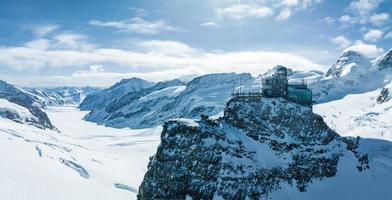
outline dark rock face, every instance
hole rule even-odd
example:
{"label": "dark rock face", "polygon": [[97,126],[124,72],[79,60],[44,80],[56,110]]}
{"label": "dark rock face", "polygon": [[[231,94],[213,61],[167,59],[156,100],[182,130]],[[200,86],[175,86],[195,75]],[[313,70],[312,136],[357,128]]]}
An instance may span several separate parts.
{"label": "dark rock face", "polygon": [[203,115],[200,121],[176,120],[169,121],[164,124],[161,139],[156,155],[152,157],[148,166],[148,170],[139,189],[138,199],[185,199],[190,197],[194,199],[211,199],[215,198],[232,199],[266,199],[270,193],[280,189],[282,184],[289,184],[304,193],[311,182],[335,176],[340,158],[346,154],[355,155],[358,163],[358,172],[369,168],[366,154],[362,154],[358,149],[358,142],[351,138],[342,138],[328,127],[320,116],[313,114],[311,109],[280,98],[270,99],[237,97],[230,100],[225,109],[224,117],[215,120]]}
{"label": "dark rock face", "polygon": [[385,69],[392,68],[392,50],[390,50],[378,63],[378,69],[381,70]]}
{"label": "dark rock face", "polygon": [[390,98],[390,92],[388,88],[383,88],[380,94],[377,98],[377,103],[380,104],[384,103],[390,100],[391,96]]}
{"label": "dark rock face", "polygon": [[[220,145],[215,144],[206,146],[200,145],[207,139],[217,141],[222,141],[223,137],[223,133],[215,133],[214,126],[210,131],[200,132],[199,128],[189,126],[185,123],[170,121],[164,124],[164,135],[162,135],[162,144],[159,148],[158,153],[153,157],[148,168],[153,169],[147,173],[146,177],[151,177],[155,181],[148,181],[144,182],[139,193],[139,199],[184,199],[186,194],[190,194],[198,199],[211,199],[217,189],[217,185],[222,157],[221,153],[223,149]],[[178,132],[187,135],[187,137],[175,139]],[[171,155],[174,151],[176,155]]]}

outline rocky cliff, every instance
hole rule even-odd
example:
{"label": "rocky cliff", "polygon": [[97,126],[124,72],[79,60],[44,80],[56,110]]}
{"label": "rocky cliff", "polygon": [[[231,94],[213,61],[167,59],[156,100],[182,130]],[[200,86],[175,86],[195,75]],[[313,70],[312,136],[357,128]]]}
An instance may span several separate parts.
{"label": "rocky cliff", "polygon": [[[372,167],[392,169],[388,164],[373,162],[373,153],[369,155],[362,149],[368,149],[368,142],[358,138],[347,138],[341,137],[327,126],[321,117],[313,113],[311,107],[305,107],[281,98],[251,98],[237,97],[229,101],[226,106],[223,117],[216,120],[204,116],[198,121],[193,121],[180,119],[167,121],[164,125],[161,135],[161,143],[155,156],[151,157],[147,172],[139,189],[138,199],[317,199],[335,198],[334,190],[346,184],[358,188],[371,184],[377,184],[377,188],[367,193],[360,191],[352,195],[349,190],[340,192],[336,197],[366,197],[381,192],[383,196],[392,196],[392,193],[387,186],[380,184],[392,176],[385,172],[372,171]],[[369,176],[377,176],[384,177],[377,180]],[[386,157],[387,162],[392,161],[391,156]],[[391,145],[389,150],[376,150],[391,152]]]}

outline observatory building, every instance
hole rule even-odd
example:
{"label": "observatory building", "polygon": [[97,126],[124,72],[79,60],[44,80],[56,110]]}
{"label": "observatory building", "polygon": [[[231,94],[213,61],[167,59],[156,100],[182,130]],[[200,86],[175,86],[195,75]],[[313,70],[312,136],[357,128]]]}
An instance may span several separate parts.
{"label": "observatory building", "polygon": [[263,96],[273,98],[281,97],[286,98],[303,105],[312,106],[313,103],[312,98],[312,91],[308,88],[306,83],[303,80],[301,83],[289,84],[288,79],[287,68],[282,66],[278,66],[274,68],[274,73],[266,75],[262,77],[262,92]]}

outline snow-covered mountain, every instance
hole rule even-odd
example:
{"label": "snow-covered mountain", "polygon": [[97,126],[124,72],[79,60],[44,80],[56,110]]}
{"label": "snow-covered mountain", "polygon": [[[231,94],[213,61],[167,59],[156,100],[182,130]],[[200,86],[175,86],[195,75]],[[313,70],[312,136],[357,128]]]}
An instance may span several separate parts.
{"label": "snow-covered mountain", "polygon": [[[317,89],[324,89],[324,94],[315,97],[321,97],[320,101],[325,103],[318,104],[314,106],[315,111],[324,117],[328,125],[342,135],[353,136],[359,136],[367,138],[373,138],[386,139],[392,141],[392,127],[391,123],[392,115],[392,105],[390,100],[391,96],[390,92],[392,88],[392,52],[391,50],[378,60],[372,62],[371,66],[367,63],[368,69],[361,65],[354,63],[347,62],[343,71],[349,68],[348,73],[342,73],[341,76],[329,79],[324,77],[320,82],[314,82],[312,87]],[[341,85],[346,81],[351,80],[352,84],[346,85]],[[352,67],[363,68],[360,70],[351,69]],[[322,88],[328,84],[330,88]],[[336,68],[332,67],[330,71]]]}
{"label": "snow-covered mountain", "polygon": [[223,74],[211,74],[198,77],[193,79],[185,85],[181,82],[177,80],[158,83],[154,86],[143,90],[128,93],[120,98],[116,97],[117,100],[112,101],[104,107],[96,107],[86,116],[86,120],[91,121],[108,126],[120,128],[124,127],[139,128],[151,127],[162,124],[166,120],[179,117],[184,118],[199,118],[201,114],[214,115],[218,114],[223,111],[225,102],[230,98],[233,91],[233,85],[239,85],[239,80],[247,88],[256,87],[255,79],[249,74],[221,73]]}
{"label": "snow-covered mountain", "polygon": [[14,97],[19,99],[21,101],[25,102],[26,104],[33,105],[43,108],[44,106],[43,104],[38,97],[32,94],[31,94],[26,90],[7,83],[7,82],[0,80],[0,93],[14,96]]}
{"label": "snow-covered mountain", "polygon": [[316,80],[309,80],[309,86],[312,90],[314,100],[318,103],[322,103],[340,99],[349,94],[360,94],[376,90],[382,88],[392,80],[392,70],[391,63],[392,51],[390,51],[377,61],[371,61],[366,57],[354,51],[347,51],[338,59],[337,63],[332,66],[328,71],[325,76]]}
{"label": "snow-covered mountain", "polygon": [[138,78],[133,78],[129,79],[124,79],[117,83],[111,87],[96,93],[90,94],[86,96],[86,97],[80,105],[79,108],[82,110],[90,110],[98,108],[103,108],[111,102],[116,100],[131,92],[137,92],[143,89],[149,88],[150,87],[154,85],[154,83]]}
{"label": "snow-covered mountain", "polygon": [[365,72],[366,68],[370,68],[371,64],[370,60],[366,57],[365,56],[353,51],[348,51],[343,53],[343,54],[331,68],[327,71],[326,76],[327,77],[337,78],[340,77],[345,76],[349,73],[352,73],[353,69],[354,70],[358,71],[355,73],[361,73]]}
{"label": "snow-covered mountain", "polygon": [[[233,89],[233,82],[237,92],[239,89],[238,85],[243,84],[241,88],[243,92],[254,91],[260,89],[262,76],[272,72],[272,69],[264,74],[254,78],[247,74],[241,76],[233,74],[210,74],[194,78],[185,85],[177,83],[167,85],[160,83],[153,87],[140,88],[129,92],[116,92],[118,87],[123,81],[105,90],[99,95],[91,95],[81,104],[80,108],[84,110],[91,110],[85,119],[96,123],[118,128],[126,127],[137,128],[142,128],[155,126],[161,124],[168,119],[180,117],[193,119],[198,118],[200,114],[215,115],[221,113],[224,107],[224,103],[229,99]],[[359,53],[352,51],[346,51],[338,60],[325,74],[319,71],[294,71],[289,69],[289,83],[296,83],[304,81],[308,83],[310,89],[312,89],[314,101],[319,104],[341,99],[350,94],[359,94],[379,90],[387,85],[392,79],[392,67],[390,67],[392,50],[376,61],[372,61]]]}
{"label": "snow-covered mountain", "polygon": [[341,137],[327,126],[321,117],[312,113],[311,108],[302,106],[279,98],[272,99],[255,97],[251,98],[236,97],[228,102],[223,117],[216,120],[205,117],[199,121],[183,120],[171,120],[165,123],[161,136],[161,143],[155,156],[150,159],[147,172],[139,189],[138,199],[266,199],[283,200],[298,199],[307,200],[352,199],[360,200],[371,199],[392,199],[392,193],[390,189],[392,164],[392,143],[384,141]]}
{"label": "snow-covered mountain", "polygon": [[26,90],[30,93],[34,95],[46,106],[50,106],[71,105],[79,105],[87,95],[88,95],[99,92],[101,90],[100,88],[86,87],[59,87],[57,88],[26,88]]}
{"label": "snow-covered mountain", "polygon": [[56,129],[52,124],[47,115],[42,109],[43,103],[35,96],[30,94],[22,89],[9,84],[3,81],[0,81],[0,117],[6,118],[14,121],[20,123],[29,124],[43,129],[47,129],[56,130]]}

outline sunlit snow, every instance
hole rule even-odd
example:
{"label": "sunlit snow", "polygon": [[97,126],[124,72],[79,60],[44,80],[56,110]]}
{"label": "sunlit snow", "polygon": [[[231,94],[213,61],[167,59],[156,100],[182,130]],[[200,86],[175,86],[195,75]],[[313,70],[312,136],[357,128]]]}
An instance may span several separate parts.
{"label": "sunlit snow", "polygon": [[0,199],[15,200],[35,199],[46,200],[92,199],[97,200],[120,199],[135,199],[140,184],[146,171],[149,157],[153,155],[159,142],[160,127],[140,130],[110,128],[83,121],[84,112],[79,111],[74,107],[51,107],[47,111],[50,118],[61,133],[36,128],[28,125],[16,123],[7,119],[0,118],[0,145],[2,149],[2,162],[0,162],[0,178],[1,182],[0,193]]}

